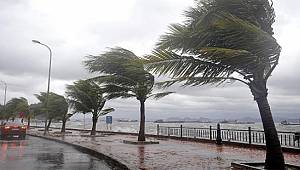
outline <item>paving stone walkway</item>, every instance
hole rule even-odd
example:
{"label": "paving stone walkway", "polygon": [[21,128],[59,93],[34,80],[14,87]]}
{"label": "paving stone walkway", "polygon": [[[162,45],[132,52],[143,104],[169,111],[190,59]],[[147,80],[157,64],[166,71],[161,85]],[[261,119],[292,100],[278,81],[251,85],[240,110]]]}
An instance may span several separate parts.
{"label": "paving stone walkway", "polygon": [[[121,162],[131,169],[163,169],[206,170],[230,169],[231,162],[239,162],[256,161],[260,162],[264,161],[265,155],[265,151],[256,149],[237,147],[222,145],[224,146],[218,146],[214,144],[183,141],[169,139],[159,140],[152,138],[147,138],[147,140],[159,141],[159,144],[139,145],[127,144],[123,143],[123,140],[137,140],[137,136],[111,134],[109,135],[98,135],[98,137],[88,137],[86,133],[78,132],[74,132],[70,135],[63,136],[55,135],[51,131],[50,135],[51,137],[87,147],[96,150]],[[284,153],[287,164],[288,163],[300,166],[300,154]],[[42,132],[36,130],[32,130],[29,132],[42,135]]]}

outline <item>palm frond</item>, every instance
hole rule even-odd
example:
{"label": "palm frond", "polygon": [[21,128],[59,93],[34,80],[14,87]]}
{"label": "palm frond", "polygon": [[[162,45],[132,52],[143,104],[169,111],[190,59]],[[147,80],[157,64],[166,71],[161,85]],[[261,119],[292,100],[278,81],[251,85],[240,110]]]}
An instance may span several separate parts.
{"label": "palm frond", "polygon": [[230,80],[230,82],[238,81],[247,85],[250,83],[238,78],[227,76],[229,77],[215,77],[211,78],[203,77],[183,77],[162,82],[156,83],[157,88],[162,89],[168,88],[169,87],[180,82],[182,87],[191,86],[197,86],[206,84],[217,85],[217,86],[224,82],[225,82],[228,80]]}
{"label": "palm frond", "polygon": [[13,117],[21,112],[25,113],[25,116],[29,114],[29,109],[30,109],[27,99],[23,97],[19,97],[21,98],[13,98],[9,100],[6,104],[5,108],[5,112],[10,113],[8,114],[12,114],[7,116],[11,116]]}
{"label": "palm frond", "polygon": [[189,47],[190,42],[191,44],[190,37],[191,37],[190,33],[188,29],[185,25],[177,24],[173,24],[169,26],[169,30],[170,32],[165,34],[160,37],[160,41],[155,45],[159,48],[157,49],[165,49],[179,51],[186,51]]}
{"label": "palm frond", "polygon": [[105,92],[109,94],[110,93],[121,93],[119,92],[123,93],[126,93],[132,90],[131,87],[117,85],[111,84],[106,85],[104,86],[105,90]]}
{"label": "palm frond", "polygon": [[197,24],[201,20],[201,16],[203,16],[210,11],[226,11],[235,16],[238,16],[239,18],[259,27],[263,30],[271,35],[273,35],[272,25],[275,21],[275,15],[273,5],[273,3],[270,4],[268,0],[253,0],[249,1],[239,0],[215,0],[211,1],[197,1],[196,6],[189,9],[184,13],[187,18],[186,24],[191,25]]}
{"label": "palm frond", "polygon": [[98,117],[101,116],[105,115],[114,111],[116,110],[113,108],[105,108],[107,109],[103,109],[99,112]]}
{"label": "palm frond", "polygon": [[68,102],[71,108],[73,108],[75,114],[76,113],[87,113],[92,112],[92,109],[88,107],[88,106],[81,102],[76,100],[73,100],[69,99]]}
{"label": "palm frond", "polygon": [[152,71],[156,74],[160,75],[167,74],[171,75],[174,78],[185,77],[189,77],[194,76],[201,73],[203,77],[213,77],[217,76],[221,77],[229,75],[233,73],[235,68],[230,66],[225,66],[221,64],[212,62],[198,57],[190,56],[179,55],[173,52],[166,51],[162,50],[157,50],[152,53],[154,54],[147,57],[145,63],[146,63],[145,67],[150,71]]}
{"label": "palm frond", "polygon": [[105,75],[101,76],[97,76],[93,78],[89,79],[90,80],[95,81],[100,84],[113,84],[123,86],[134,86],[136,83],[136,81],[132,79],[129,77],[128,77],[121,75]]}
{"label": "palm frond", "polygon": [[144,69],[143,61],[133,53],[128,50],[121,48],[111,48],[110,50],[98,56],[90,56],[85,63],[88,69],[92,72],[97,72],[105,74],[105,75],[95,77],[89,80],[95,81],[99,84],[104,84],[105,90],[107,94],[107,99],[110,99],[122,97],[125,98],[139,96],[138,98],[145,98],[147,94],[151,93],[154,83],[154,76]]}
{"label": "palm frond", "polygon": [[46,111],[48,112],[48,118],[55,119],[59,119],[63,117],[68,111],[68,104],[64,96],[51,92],[49,93],[47,106],[46,108],[46,103],[47,93],[43,92],[39,93],[41,94],[36,94],[36,96],[40,101],[40,107],[42,107],[34,110],[37,110],[43,113]]}
{"label": "palm frond", "polygon": [[125,75],[131,72],[143,71],[143,66],[139,59],[135,54],[128,50],[120,47],[115,47],[117,48],[109,48],[109,50],[98,56],[92,56],[94,55],[87,56],[87,60],[83,61],[87,69],[91,72],[97,72],[101,73],[110,74]]}
{"label": "palm frond", "polygon": [[111,93],[107,94],[106,98],[109,100],[118,98],[122,98],[127,99],[125,98],[137,97],[135,96],[137,95],[126,92],[120,92],[116,93]]}
{"label": "palm frond", "polygon": [[72,85],[67,85],[67,89],[66,94],[71,107],[78,112],[84,112],[82,113],[92,112],[98,110],[98,109],[103,107],[101,103],[105,103],[106,99],[104,95],[104,88],[93,82],[93,81],[80,80],[73,83],[75,84]]}
{"label": "palm frond", "polygon": [[176,92],[160,92],[162,93],[157,93],[149,95],[148,98],[152,98],[151,97],[155,99],[156,100],[160,99],[170,94],[174,93]]}
{"label": "palm frond", "polygon": [[168,81],[157,82],[155,85],[156,88],[159,89],[164,89],[174,85],[175,84],[183,82],[183,81],[180,80],[183,78],[175,78],[177,79],[166,80]]}
{"label": "palm frond", "polygon": [[[229,77],[232,73],[236,72],[245,77],[246,81],[252,81],[246,76],[256,74],[257,70],[262,70],[265,78],[268,78],[276,65],[280,54],[281,48],[272,35],[272,30],[271,26],[274,21],[274,11],[267,1],[254,1],[230,0],[228,1],[219,1],[203,1],[198,4],[196,8],[192,8],[186,13],[188,20],[183,24],[173,24],[170,28],[170,32],[162,36],[158,44],[157,50],[151,55],[147,57],[146,65],[146,69],[159,75],[166,74],[176,79],[183,77],[202,77],[205,79],[213,79],[205,82],[215,82],[214,77]],[[258,14],[252,11],[260,11],[259,15],[266,15],[258,17]],[[234,9],[235,6],[240,8]]]}
{"label": "palm frond", "polygon": [[231,68],[236,71],[239,71],[245,74],[249,74],[251,73],[261,65],[266,65],[269,63],[261,63],[264,61],[260,61],[259,58],[248,51],[244,50],[240,50],[230,49],[215,47],[204,47],[206,48],[201,48],[197,57],[195,58],[199,59],[198,58],[209,62],[216,63],[223,66],[224,67]]}
{"label": "palm frond", "polygon": [[[254,55],[261,57],[271,57],[280,52],[280,47],[272,36],[258,27],[227,12],[221,11],[211,11],[201,18],[203,19],[199,21],[194,26],[193,24],[193,28],[189,28],[177,30],[171,29],[170,32],[165,35],[163,35],[159,43],[158,42],[158,49],[163,49],[172,50],[174,49],[179,50],[186,49],[183,51],[193,54],[197,54],[198,49],[205,47],[216,47],[232,49],[241,49],[246,50],[250,52]],[[173,40],[175,42],[182,41],[179,43],[172,45]],[[182,39],[178,41],[178,37],[185,37]],[[159,45],[160,44],[165,44],[163,45]]]}
{"label": "palm frond", "polygon": [[90,90],[88,89],[84,89],[79,87],[75,85],[68,85],[67,88],[66,94],[70,99],[70,101],[76,101],[81,103],[87,107],[94,108],[95,104],[95,101],[92,99],[95,98],[91,96],[83,90]]}

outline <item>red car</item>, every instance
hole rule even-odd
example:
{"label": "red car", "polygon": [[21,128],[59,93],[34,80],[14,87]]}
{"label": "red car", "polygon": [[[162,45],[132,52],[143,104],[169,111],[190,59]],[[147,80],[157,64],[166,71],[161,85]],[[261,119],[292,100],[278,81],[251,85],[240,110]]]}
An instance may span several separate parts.
{"label": "red car", "polygon": [[26,135],[27,127],[21,123],[15,122],[6,122],[0,125],[0,138],[3,139],[10,138],[14,138],[25,139]]}

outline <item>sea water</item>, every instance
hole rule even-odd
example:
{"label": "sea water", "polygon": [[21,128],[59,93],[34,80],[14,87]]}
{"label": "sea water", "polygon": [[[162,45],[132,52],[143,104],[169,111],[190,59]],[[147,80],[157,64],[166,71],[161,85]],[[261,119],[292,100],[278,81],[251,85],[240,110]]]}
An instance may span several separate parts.
{"label": "sea water", "polygon": [[[139,122],[123,122],[113,121],[111,125],[107,125],[104,121],[98,121],[97,124],[97,130],[104,130],[102,131],[110,130],[116,132],[128,132],[137,133],[139,130]],[[157,130],[157,124],[159,124],[159,126],[170,127],[180,127],[181,124],[183,127],[196,128],[208,128],[211,126],[216,129],[217,123],[162,123],[146,122],[146,126],[145,130],[147,134],[156,134]],[[263,130],[263,128],[262,123],[246,124],[230,124],[226,123],[222,124],[221,122],[221,129],[226,129],[247,130],[249,126],[253,130]],[[66,125],[67,129],[68,128],[91,129],[92,125],[92,121],[68,121]],[[300,132],[300,125],[283,125],[279,123],[275,123],[277,130],[277,131],[292,132]],[[37,122],[33,121],[32,125],[44,126],[43,122]],[[61,123],[52,123],[51,127],[61,127]]]}

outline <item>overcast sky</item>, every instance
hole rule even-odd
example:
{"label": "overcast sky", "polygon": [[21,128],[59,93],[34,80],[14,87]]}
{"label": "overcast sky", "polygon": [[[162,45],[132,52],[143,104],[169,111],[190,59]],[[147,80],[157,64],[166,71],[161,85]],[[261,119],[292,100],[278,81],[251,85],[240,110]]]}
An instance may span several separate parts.
{"label": "overcast sky", "polygon": [[[51,91],[64,95],[65,85],[70,84],[75,80],[87,78],[89,74],[81,64],[87,54],[100,54],[108,47],[120,46],[128,49],[139,55],[149,54],[160,35],[166,32],[169,24],[183,21],[183,11],[193,4],[193,0],[25,0],[0,0],[0,79],[8,83],[8,100],[14,97],[26,97],[30,103],[36,103],[37,99],[32,95],[47,90],[47,72],[49,60],[48,52],[46,48],[37,44],[33,44],[31,40],[36,39],[50,46],[53,51],[53,64],[51,82]],[[236,83],[217,87],[170,88],[178,92],[158,101],[150,100],[146,101],[146,118],[153,119],[172,117],[195,117],[222,118],[259,117],[258,109],[248,88],[241,84]],[[269,98],[273,114],[278,117],[300,118],[300,79],[298,74],[300,70],[300,50],[299,46],[300,36],[300,0],[273,0],[277,17],[274,26],[275,36],[282,48],[280,62],[268,84],[269,90]],[[108,101],[107,105],[117,109],[112,115],[116,117],[139,119],[139,103],[136,99]],[[3,95],[4,85],[0,84],[0,101],[3,101]]]}

